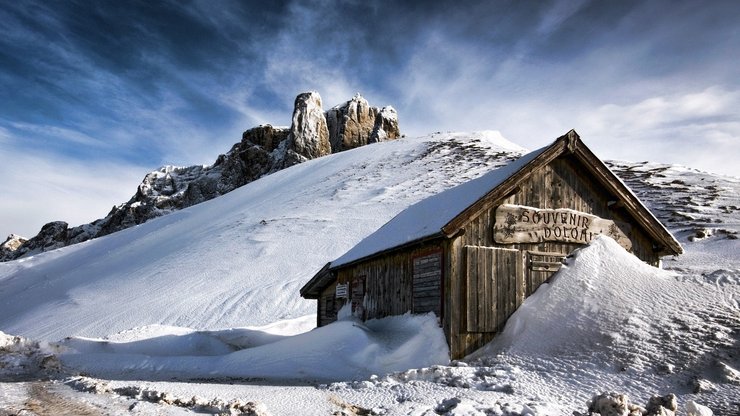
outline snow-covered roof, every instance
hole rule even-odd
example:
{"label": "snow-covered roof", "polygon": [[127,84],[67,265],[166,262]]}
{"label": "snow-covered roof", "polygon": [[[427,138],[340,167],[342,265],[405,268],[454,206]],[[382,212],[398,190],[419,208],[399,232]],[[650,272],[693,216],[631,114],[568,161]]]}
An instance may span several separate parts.
{"label": "snow-covered roof", "polygon": [[572,154],[588,167],[591,174],[626,204],[627,208],[641,225],[659,242],[665,246],[661,248],[663,254],[679,254],[683,251],[680,244],[660,222],[639,200],[624,183],[605,166],[583,143],[575,131],[571,130],[551,144],[529,153],[509,164],[486,174],[480,177],[439,193],[410,206],[333,262],[327,269],[335,269],[386,251],[431,238],[447,236],[466,219],[470,212],[480,208],[478,203],[511,178],[515,181],[521,179],[520,170],[535,168],[529,164],[538,165],[546,163],[565,152]]}
{"label": "snow-covered roof", "polygon": [[442,228],[461,213],[526,165],[551,146],[545,146],[521,157],[505,166],[487,173],[482,176],[436,194],[408,207],[376,231],[368,236],[343,255],[331,263],[331,268],[342,266],[386,250],[430,237],[441,235]]}

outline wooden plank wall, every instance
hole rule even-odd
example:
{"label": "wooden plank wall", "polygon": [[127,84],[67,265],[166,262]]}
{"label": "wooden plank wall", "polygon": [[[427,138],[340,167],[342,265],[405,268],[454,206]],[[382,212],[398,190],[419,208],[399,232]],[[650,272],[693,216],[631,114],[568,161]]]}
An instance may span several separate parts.
{"label": "wooden plank wall", "polygon": [[442,301],[441,297],[442,279],[442,251],[438,251],[412,258],[412,313],[422,313],[433,312],[440,318],[442,314]]}
{"label": "wooden plank wall", "polygon": [[467,332],[499,332],[506,320],[521,304],[524,298],[525,288],[520,258],[521,254],[518,250],[475,246],[465,246],[465,265],[467,277]]}
{"label": "wooden plank wall", "polygon": [[[624,223],[635,224],[634,220],[624,210],[614,206],[610,207],[609,202],[614,200],[614,196],[608,194],[599,186],[589,178],[581,175],[571,164],[568,158],[564,157],[555,160],[548,166],[536,172],[521,184],[517,193],[499,202],[501,203],[523,205],[539,208],[569,208]],[[473,219],[466,225],[463,245],[498,246],[493,239],[493,224],[495,220],[495,213],[492,209]],[[632,239],[633,253],[647,263],[657,266],[659,258],[654,252],[651,241],[645,232],[633,226],[631,230],[623,230]],[[535,251],[568,254],[581,245],[570,243],[546,242],[538,244],[507,245],[506,247]]]}
{"label": "wooden plank wall", "polygon": [[[573,243],[547,242],[532,244],[497,245],[493,239],[493,227],[495,216],[495,207],[470,220],[464,227],[464,234],[447,243],[449,248],[446,254],[446,272],[448,277],[445,288],[445,303],[449,312],[445,316],[443,326],[449,340],[452,358],[460,358],[483,346],[493,338],[495,332],[468,331],[468,321],[473,318],[467,314],[472,306],[476,311],[479,305],[467,305],[474,300],[467,297],[469,286],[465,246],[502,247],[520,250],[520,266],[522,271],[528,270],[526,251],[552,254],[552,257],[545,257],[537,261],[553,262],[583,245]],[[565,156],[555,160],[548,166],[536,172],[520,184],[519,191],[499,202],[545,208],[568,208],[596,215],[600,217],[635,225],[635,220],[617,206],[608,203],[616,199],[583,173],[570,157]],[[649,264],[658,265],[659,259],[647,234],[634,225],[631,230],[623,230],[631,239],[634,254]],[[524,274],[526,291],[524,296],[529,296],[537,287],[554,273],[535,270]],[[485,328],[490,329],[487,323]]]}
{"label": "wooden plank wall", "polygon": [[317,314],[317,326],[323,326],[335,321],[337,318],[337,313],[343,304],[343,299],[335,299],[336,282],[323,290],[317,302],[318,307]]}
{"label": "wooden plank wall", "polygon": [[[630,230],[622,230],[625,234],[629,235],[632,242],[632,251],[637,257],[650,264],[657,266],[659,259],[647,234],[634,225],[636,221],[623,209],[619,208],[619,204],[610,206],[610,201],[615,201],[615,197],[609,194],[582,171],[577,168],[574,159],[567,157],[560,157],[543,169],[534,173],[520,185],[520,192],[506,199],[500,203],[524,205],[540,208],[568,208],[592,214],[607,219],[611,219],[619,223],[634,224]],[[531,247],[521,247],[532,251],[548,252],[569,253],[578,246],[573,244],[549,242],[542,244],[535,248]]]}
{"label": "wooden plank wall", "polygon": [[441,251],[439,243],[433,243],[406,250],[393,253],[343,269],[338,270],[338,283],[351,282],[355,276],[365,275],[365,297],[364,306],[366,319],[382,318],[386,316],[402,314],[413,310],[413,297],[412,290],[413,286],[412,263],[413,258],[432,252],[437,252]]}

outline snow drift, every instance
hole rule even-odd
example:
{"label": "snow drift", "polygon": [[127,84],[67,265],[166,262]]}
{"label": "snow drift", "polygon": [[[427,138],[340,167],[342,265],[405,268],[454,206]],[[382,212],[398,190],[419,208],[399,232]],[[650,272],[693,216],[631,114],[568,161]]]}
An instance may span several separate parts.
{"label": "snow drift", "polygon": [[[738,323],[733,315],[734,304],[715,298],[717,292],[712,288],[687,286],[680,282],[676,273],[655,268],[644,263],[623,249],[614,240],[601,235],[585,248],[576,251],[548,285],[537,291],[510,318],[502,334],[484,350],[489,353],[503,351],[517,356],[558,357],[562,359],[579,359],[620,370],[645,371],[649,369],[678,371],[688,369],[700,359],[705,349],[730,343],[733,327]],[[694,345],[687,351],[685,328],[712,324],[696,341],[706,346]]]}
{"label": "snow drift", "polygon": [[[708,406],[718,415],[739,413],[740,377],[737,349],[740,344],[740,180],[668,165],[616,163],[613,167],[685,245],[686,255],[664,259],[667,272],[648,267],[606,239],[577,252],[550,284],[542,286],[512,318],[503,335],[473,360],[446,365],[439,330],[431,321],[397,321],[399,336],[387,329],[341,323],[330,330],[305,332],[315,323],[315,315],[292,321],[315,310],[315,304],[298,298],[298,288],[329,259],[336,258],[410,204],[466,180],[476,178],[522,153],[494,132],[466,134],[441,134],[374,145],[304,163],[244,186],[224,196],[107,237],[0,265],[0,330],[42,341],[66,338],[64,362],[69,372],[87,372],[117,380],[90,380],[91,384],[108,383],[113,392],[137,391],[136,397],[209,397],[229,403],[242,398],[263,403],[271,414],[290,414],[323,415],[356,407],[382,414],[420,414],[569,415],[586,410],[589,399],[603,392],[625,393],[636,403],[647,403],[651,396],[676,393],[679,409],[689,410],[691,401]],[[22,379],[32,379],[58,368],[57,346],[16,337],[0,338],[0,403],[15,378],[7,372],[26,367]],[[361,379],[316,388],[295,379]],[[186,383],[152,381],[172,378],[190,380]],[[159,414],[171,414],[165,406],[156,405]],[[213,383],[234,378],[236,383]],[[291,383],[275,381],[290,376]],[[270,328],[258,326],[279,321]]]}
{"label": "snow drift", "polygon": [[564,395],[563,391],[580,392],[585,402],[587,392],[618,391],[645,401],[654,394],[677,393],[681,399],[714,402],[715,408],[732,409],[731,398],[737,396],[739,383],[732,378],[740,364],[736,351],[740,326],[740,317],[736,305],[740,292],[735,285],[716,286],[711,275],[702,283],[686,281],[674,272],[658,269],[643,263],[606,236],[600,236],[587,246],[575,252],[549,283],[541,286],[509,319],[502,333],[488,345],[471,356],[480,362],[513,364],[522,371],[513,388],[556,398]]}
{"label": "snow drift", "polygon": [[444,335],[433,314],[412,316],[407,314],[359,323],[352,320],[341,321],[294,336],[273,336],[271,343],[266,333],[258,337],[255,330],[249,330],[252,337],[264,341],[259,345],[242,348],[227,339],[244,339],[233,335],[246,330],[212,331],[207,333],[188,331],[182,328],[159,328],[158,336],[151,336],[151,331],[143,331],[140,339],[129,334],[127,342],[72,338],[62,342],[68,351],[61,355],[62,364],[70,371],[111,379],[178,380],[286,380],[317,381],[353,380],[406,369],[448,363],[449,354]]}
{"label": "snow drift", "polygon": [[437,135],[378,143],[312,160],[261,178],[220,197],[104,237],[0,265],[0,330],[40,340],[55,341],[67,336],[104,337],[127,329],[157,324],[202,330],[263,325],[315,312],[315,302],[300,298],[299,288],[330,259],[334,259],[412,203],[488,171],[518,155],[522,148],[507,141],[497,132]]}

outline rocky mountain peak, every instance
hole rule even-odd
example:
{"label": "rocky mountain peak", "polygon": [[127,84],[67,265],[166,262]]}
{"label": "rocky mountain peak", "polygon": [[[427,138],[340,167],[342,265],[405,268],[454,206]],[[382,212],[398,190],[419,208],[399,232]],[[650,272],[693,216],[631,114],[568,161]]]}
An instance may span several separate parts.
{"label": "rocky mountain peak", "polygon": [[0,247],[0,256],[16,258],[26,255],[34,254],[63,247],[69,244],[69,233],[68,224],[63,221],[54,221],[44,225],[38,234],[32,238],[27,240],[12,233],[5,242]]}
{"label": "rocky mountain peak", "polygon": [[290,130],[288,138],[290,149],[307,160],[326,155],[332,153],[329,137],[329,133],[325,114],[322,108],[322,103],[320,95],[317,92],[313,91],[300,94],[296,97]]}
{"label": "rocky mountain peak", "polygon": [[327,122],[331,140],[332,151],[336,152],[351,149],[375,142],[398,138],[400,134],[396,112],[391,106],[380,108],[370,106],[367,100],[357,93],[350,100],[327,111]]}
{"label": "rocky mountain peak", "polygon": [[27,240],[26,238],[19,236],[15,234],[10,234],[2,244],[0,244],[0,258],[4,258],[6,256],[11,254],[20,248]]}
{"label": "rocky mountain peak", "polygon": [[0,246],[0,261],[12,260],[24,256],[58,248],[115,232],[222,195],[272,172],[315,158],[375,142],[400,138],[397,113],[391,106],[381,108],[371,107],[359,93],[348,101],[325,112],[318,92],[312,91],[299,94],[296,98],[290,128],[261,125],[245,131],[240,142],[233,145],[227,153],[219,155],[213,165],[197,165],[185,167],[165,166],[146,175],[130,200],[113,208],[106,217],[74,228],[69,228],[66,222],[57,221],[44,225],[38,235],[28,240],[12,235]]}

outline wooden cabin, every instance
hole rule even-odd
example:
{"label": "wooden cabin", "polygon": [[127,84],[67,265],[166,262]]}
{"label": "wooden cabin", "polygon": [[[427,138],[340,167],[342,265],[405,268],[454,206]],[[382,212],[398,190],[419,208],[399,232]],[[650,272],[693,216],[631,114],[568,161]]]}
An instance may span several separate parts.
{"label": "wooden cabin", "polygon": [[524,300],[559,269],[565,256],[592,240],[597,234],[607,234],[640,259],[658,267],[661,256],[681,254],[683,250],[674,237],[619,179],[585,145],[572,129],[550,145],[532,152],[505,166],[412,205],[340,257],[324,266],[299,292],[304,298],[317,300],[318,326],[335,321],[340,306],[350,302],[354,316],[369,319],[401,314],[434,312],[440,319],[453,359],[464,357],[490,341]]}

